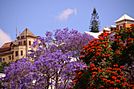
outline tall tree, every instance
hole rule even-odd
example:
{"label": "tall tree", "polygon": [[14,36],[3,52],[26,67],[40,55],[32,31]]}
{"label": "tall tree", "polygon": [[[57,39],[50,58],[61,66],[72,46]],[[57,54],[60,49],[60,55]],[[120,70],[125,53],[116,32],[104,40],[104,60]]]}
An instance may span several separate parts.
{"label": "tall tree", "polygon": [[89,32],[99,32],[99,17],[97,12],[95,8],[94,7],[93,11],[90,24],[90,27],[88,27],[92,30]]}
{"label": "tall tree", "polygon": [[74,78],[77,70],[82,70],[85,65],[79,58],[80,52],[84,45],[88,44],[88,40],[89,42],[93,37],[90,36],[86,34],[83,34],[77,31],[78,30],[71,30],[70,32],[68,28],[66,28],[62,30],[56,30],[56,31],[53,35],[52,32],[46,32],[45,37],[38,37],[35,41],[31,47],[30,54],[27,56],[30,58],[24,58],[17,61],[18,62],[11,63],[9,67],[6,67],[5,72],[6,76],[3,80],[3,84],[5,88],[12,89],[67,89],[71,87],[72,85],[72,81]]}

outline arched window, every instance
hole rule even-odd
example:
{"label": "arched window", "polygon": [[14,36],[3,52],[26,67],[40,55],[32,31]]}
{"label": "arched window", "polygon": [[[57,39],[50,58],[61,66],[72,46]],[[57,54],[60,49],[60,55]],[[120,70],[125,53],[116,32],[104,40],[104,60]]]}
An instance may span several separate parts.
{"label": "arched window", "polygon": [[21,56],[23,56],[23,50],[21,50]]}
{"label": "arched window", "polygon": [[31,45],[31,41],[29,41],[29,45]]}

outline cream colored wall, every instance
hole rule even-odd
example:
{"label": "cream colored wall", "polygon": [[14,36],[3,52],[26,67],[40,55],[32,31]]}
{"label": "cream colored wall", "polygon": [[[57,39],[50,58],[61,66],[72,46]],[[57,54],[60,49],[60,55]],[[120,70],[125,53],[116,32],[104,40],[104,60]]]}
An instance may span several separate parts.
{"label": "cream colored wall", "polygon": [[[15,61],[24,57],[26,57],[26,46],[19,46],[15,47],[12,49],[14,57],[14,60],[12,61]],[[16,51],[18,51],[18,56],[16,56]],[[23,55],[21,55],[21,51],[23,51]]]}
{"label": "cream colored wall", "polygon": [[[24,41],[26,41],[26,39],[20,39],[20,40],[16,40],[17,44],[20,42],[22,42],[22,45],[16,46],[11,48],[11,51],[13,51],[13,54],[5,55],[5,56],[0,57],[0,58],[5,58],[5,61],[4,62],[10,63],[9,62],[16,61],[16,60],[19,60],[19,59],[24,58],[26,57],[26,52],[28,52],[28,50],[31,50],[31,46],[33,43],[34,42],[35,38],[30,38],[30,37],[27,37],[27,48],[26,48],[26,45],[24,45]],[[11,60],[9,60],[8,56],[12,56],[12,55],[14,56],[14,59]],[[18,51],[18,56],[15,56],[15,52]],[[31,41],[31,45],[29,45],[29,41]],[[21,51],[23,51],[23,55],[21,55]],[[27,51],[26,50],[27,49]],[[11,57],[12,58],[12,57]],[[3,62],[3,61],[2,62]]]}
{"label": "cream colored wall", "polygon": [[[2,62],[6,62],[7,63],[12,62],[13,58],[12,60],[12,54],[6,54],[8,55],[1,56],[2,60]],[[11,59],[9,59],[9,56],[11,56]],[[3,60],[4,57],[5,60]]]}
{"label": "cream colored wall", "polygon": [[[122,22],[117,22],[116,25],[116,27],[117,25],[119,30],[121,28],[119,27],[124,27],[125,26],[127,28],[131,27],[132,24],[134,24],[134,22],[130,21],[120,21]],[[125,23],[125,24],[124,25],[124,23]]]}
{"label": "cream colored wall", "polygon": [[[20,46],[15,47],[11,50],[14,51],[14,56],[15,56],[15,51],[18,51],[19,52],[19,56],[13,58],[15,58],[14,62],[15,61],[21,58],[25,58],[26,57],[26,52],[28,52],[28,50],[31,50],[31,46],[33,43],[35,39],[35,38],[30,38],[30,37],[27,37],[27,42],[26,43],[27,43],[27,46],[26,45],[24,45],[24,41],[26,41],[26,39],[17,40],[18,44],[19,42],[22,42],[22,45]],[[21,50],[23,51],[23,56],[21,56]],[[29,41],[31,41],[31,45],[29,45]],[[27,50],[27,51],[26,51]]]}
{"label": "cream colored wall", "polygon": [[134,22],[130,21],[122,21],[120,22],[116,22],[116,25],[120,25],[125,23],[128,24],[134,24]]}
{"label": "cream colored wall", "polygon": [[[17,47],[15,47],[11,50],[14,51],[14,54],[13,55],[14,55],[14,60],[13,61],[15,61],[22,58],[25,58],[26,57],[26,52],[28,52],[28,50],[31,50],[31,46],[33,43],[34,42],[35,38],[30,38],[30,37],[27,37],[27,42],[26,43],[27,43],[27,48],[26,48],[26,45],[24,45],[24,41],[26,41],[26,39],[18,40],[18,43],[20,41],[22,42],[22,46],[17,46]],[[18,56],[15,56],[15,51],[18,51],[19,53],[18,53]],[[23,55],[21,56],[21,51],[23,51]],[[31,45],[29,45],[29,41],[31,41]],[[26,50],[27,49],[27,51]]]}
{"label": "cream colored wall", "polygon": [[[31,47],[35,39],[36,38],[29,38],[28,36],[27,41],[28,45],[27,43],[28,50],[31,50]],[[29,41],[31,41],[31,45],[29,45]]]}
{"label": "cream colored wall", "polygon": [[121,21],[123,22],[117,22],[116,25],[121,25],[127,22],[125,21]]}

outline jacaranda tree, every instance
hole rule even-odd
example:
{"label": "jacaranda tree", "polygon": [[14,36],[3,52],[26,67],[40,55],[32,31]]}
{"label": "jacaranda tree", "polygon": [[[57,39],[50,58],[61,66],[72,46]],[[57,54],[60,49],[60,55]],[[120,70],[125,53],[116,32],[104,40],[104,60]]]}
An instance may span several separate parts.
{"label": "jacaranda tree", "polygon": [[79,59],[80,51],[84,45],[86,45],[93,37],[81,33],[75,30],[72,30],[70,31],[66,28],[62,30],[57,30],[54,35],[50,32],[46,32],[45,37],[38,37],[36,41],[33,44],[31,48],[33,49],[29,51],[29,55],[28,58],[21,59],[16,62],[12,63],[11,64],[10,66],[5,69],[5,72],[6,76],[4,79],[3,83],[6,88],[13,89],[46,89],[50,88],[59,89],[66,89],[72,86],[72,79],[74,79],[77,70],[83,70],[83,67],[86,65],[80,60]]}

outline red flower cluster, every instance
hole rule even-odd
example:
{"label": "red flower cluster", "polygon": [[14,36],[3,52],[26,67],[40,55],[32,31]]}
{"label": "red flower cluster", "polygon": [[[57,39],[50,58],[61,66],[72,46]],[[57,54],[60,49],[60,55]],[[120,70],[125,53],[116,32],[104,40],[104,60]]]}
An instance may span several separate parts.
{"label": "red flower cluster", "polygon": [[[87,44],[89,45],[84,46],[83,51],[81,53],[80,59],[81,59],[88,64],[90,63],[88,62],[93,61],[91,62],[99,61],[103,61],[105,58],[105,60],[109,60],[113,59],[111,58],[113,54],[113,51],[110,45],[111,45],[111,41],[110,43],[109,38],[110,33],[108,31],[104,31],[99,37],[99,39],[94,39]],[[88,57],[88,59],[85,58]],[[94,63],[96,64],[98,62]],[[88,60],[90,59],[90,61]]]}
{"label": "red flower cluster", "polygon": [[[120,30],[116,30],[113,32],[104,31],[99,37],[98,39],[94,39],[87,44],[89,45],[84,46],[84,47],[81,53],[80,59],[84,61],[87,65],[88,67],[81,75],[77,74],[77,79],[79,75],[80,76],[79,79],[78,78],[75,86],[79,86],[75,89],[81,89],[82,85],[86,87],[86,89],[116,89],[129,88],[128,80],[124,71],[123,71],[125,67],[119,62],[125,61],[123,59],[124,56],[123,51],[133,44],[134,44],[134,36],[133,38],[134,30],[132,29],[125,29],[121,31]],[[111,34],[113,35],[112,38],[112,40],[110,39]]]}

